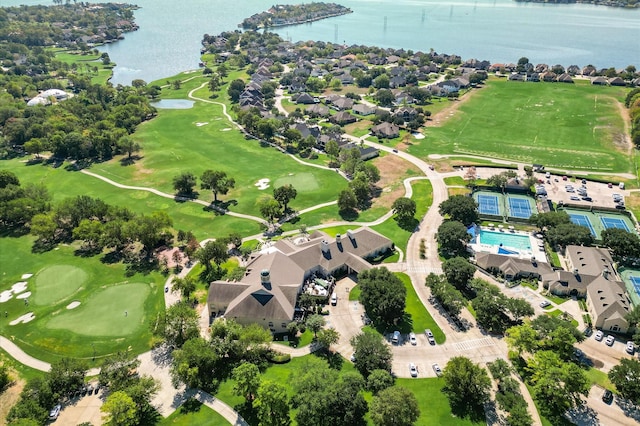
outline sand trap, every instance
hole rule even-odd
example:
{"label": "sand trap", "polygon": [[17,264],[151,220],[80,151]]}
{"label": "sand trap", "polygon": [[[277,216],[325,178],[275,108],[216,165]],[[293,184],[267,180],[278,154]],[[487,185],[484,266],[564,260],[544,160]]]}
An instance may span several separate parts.
{"label": "sand trap", "polygon": [[32,293],[30,291],[26,291],[28,292],[25,292],[16,296],[16,299],[25,299],[31,296]]}
{"label": "sand trap", "polygon": [[11,325],[16,325],[20,323],[27,323],[35,319],[35,316],[32,311],[14,320],[9,323]]}
{"label": "sand trap", "polygon": [[199,127],[209,124],[208,122],[198,122],[197,121],[196,126]]}
{"label": "sand trap", "polygon": [[13,294],[11,290],[7,290],[0,293],[0,303],[4,303],[11,299]]}
{"label": "sand trap", "polygon": [[225,128],[221,129],[221,131],[226,132],[232,130],[231,128]]}
{"label": "sand trap", "polygon": [[20,293],[26,290],[27,286],[27,282],[21,281],[23,282],[19,282],[13,285],[11,289],[12,290],[14,294]]}
{"label": "sand trap", "polygon": [[78,301],[74,301],[70,303],[66,306],[66,309],[73,309],[77,307],[82,303]]}
{"label": "sand trap", "polygon": [[27,279],[33,276],[33,274],[29,273],[25,273],[27,274],[23,274],[21,277],[21,279]]}
{"label": "sand trap", "polygon": [[426,137],[423,134],[419,133],[414,133],[411,135],[417,139],[423,139]]}
{"label": "sand trap", "polygon": [[254,184],[254,186],[258,187],[259,190],[264,190],[270,187],[269,186],[270,179],[266,178],[262,178],[264,179],[261,179]]}

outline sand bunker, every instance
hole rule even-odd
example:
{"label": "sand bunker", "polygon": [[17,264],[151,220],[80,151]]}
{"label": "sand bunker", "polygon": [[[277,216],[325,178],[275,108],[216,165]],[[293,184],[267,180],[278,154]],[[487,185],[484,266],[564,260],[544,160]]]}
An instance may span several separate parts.
{"label": "sand bunker", "polygon": [[16,325],[20,323],[27,323],[35,319],[35,316],[32,311],[14,320],[9,323],[11,325]]}
{"label": "sand bunker", "polygon": [[423,134],[419,133],[414,133],[411,135],[417,139],[423,139],[426,137]]}
{"label": "sand bunker", "polygon": [[11,299],[13,294],[11,290],[7,290],[0,293],[0,303],[2,303],[6,302]]}
{"label": "sand bunker", "polygon": [[27,282],[21,281],[23,282],[19,282],[13,285],[11,289],[12,290],[14,294],[20,293],[26,290],[27,286]]}
{"label": "sand bunker", "polygon": [[27,274],[23,274],[21,277],[21,279],[27,279],[33,276],[33,274],[29,273],[25,273]]}
{"label": "sand bunker", "polygon": [[198,122],[197,121],[196,126],[199,127],[209,124],[208,122]]}
{"label": "sand bunker", "polygon": [[66,306],[66,309],[73,309],[77,307],[82,303],[78,301],[74,301],[70,303]]}
{"label": "sand bunker", "polygon": [[32,293],[30,291],[26,291],[28,292],[25,292],[16,296],[16,299],[25,299],[31,296]]}
{"label": "sand bunker", "polygon": [[220,130],[224,132],[232,130],[231,128],[224,128]]}
{"label": "sand bunker", "polygon": [[264,190],[268,188],[269,188],[270,179],[266,178],[263,178],[256,182],[254,185],[255,186],[260,190]]}

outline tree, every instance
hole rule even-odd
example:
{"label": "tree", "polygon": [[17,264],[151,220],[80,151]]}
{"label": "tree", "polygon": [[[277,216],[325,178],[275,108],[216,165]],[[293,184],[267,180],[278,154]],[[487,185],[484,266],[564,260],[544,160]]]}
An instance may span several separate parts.
{"label": "tree", "polygon": [[594,238],[590,231],[587,227],[571,223],[566,223],[564,224],[560,224],[546,231],[545,237],[551,246],[560,246],[565,247],[569,245],[583,245],[588,246],[593,244]]}
{"label": "tree", "polygon": [[180,291],[184,299],[189,299],[191,294],[196,288],[196,281],[192,276],[188,275],[183,278],[176,276],[173,278],[172,285],[173,290]]}
{"label": "tree", "polygon": [[392,355],[389,346],[385,343],[380,335],[370,332],[366,332],[357,335],[352,338],[350,342],[354,349],[355,363],[356,368],[366,379],[372,371],[380,369],[387,371],[391,371],[391,365]]}
{"label": "tree", "polygon": [[256,398],[254,404],[259,422],[259,426],[289,426],[291,422],[289,415],[290,410],[286,388],[284,386],[272,381],[263,381],[258,389]]}
{"label": "tree", "polygon": [[233,388],[234,395],[240,396],[244,398],[246,403],[251,407],[260,386],[260,372],[257,366],[251,363],[243,363],[233,369],[232,377],[235,381]]}
{"label": "tree", "polygon": [[122,351],[110,356],[104,360],[99,373],[99,382],[101,386],[108,387],[112,392],[122,390],[132,386],[136,379],[135,373],[140,364],[140,360],[129,351]]}
{"label": "tree", "polygon": [[20,186],[20,182],[18,177],[12,172],[7,170],[0,170],[0,189],[6,188],[7,186],[11,185],[16,186]]}
{"label": "tree", "polygon": [[325,151],[329,157],[335,160],[338,158],[340,152],[340,148],[336,140],[330,140],[326,143],[325,147]]}
{"label": "tree", "polygon": [[131,397],[122,391],[116,391],[108,396],[99,410],[107,415],[103,416],[105,424],[113,426],[135,426],[137,418],[136,406]]}
{"label": "tree", "polygon": [[219,270],[221,264],[227,260],[229,256],[227,245],[221,240],[216,240],[212,241],[209,241],[200,249],[195,253],[196,258],[203,264],[209,272],[211,265],[211,261],[213,261]]}
{"label": "tree", "polygon": [[396,199],[392,205],[392,208],[397,216],[399,221],[404,221],[408,220],[413,219],[416,213],[416,205],[415,201],[409,198],[401,197]]}
{"label": "tree", "polygon": [[222,171],[207,170],[201,175],[201,189],[208,189],[212,191],[214,195],[214,202],[218,202],[218,194],[225,195],[227,194],[229,190],[235,188],[235,180],[227,176],[226,172]]}
{"label": "tree", "polygon": [[466,357],[458,356],[450,359],[443,372],[443,377],[445,384],[442,390],[449,400],[450,405],[454,414],[464,417],[468,415],[472,418],[480,417],[484,417],[483,404],[489,400],[490,396],[491,381],[485,369],[475,364]]}
{"label": "tree", "polygon": [[230,84],[227,92],[232,102],[238,102],[241,93],[244,91],[245,87],[245,83],[243,80],[239,79],[234,79]]}
{"label": "tree", "polygon": [[380,369],[372,370],[367,379],[367,389],[376,395],[381,391],[390,387],[394,385],[394,379],[392,375],[388,371]]}
{"label": "tree", "polygon": [[258,200],[258,208],[262,216],[270,223],[274,223],[276,219],[282,214],[282,210],[279,202],[273,198],[268,196],[265,196]]}
{"label": "tree", "polygon": [[209,90],[212,92],[216,92],[220,87],[221,81],[220,76],[216,73],[212,73],[208,85]]}
{"label": "tree", "polygon": [[377,101],[379,105],[384,106],[388,106],[392,105],[395,100],[395,96],[394,96],[392,91],[388,89],[379,89],[373,97],[375,101]]}
{"label": "tree", "polygon": [[520,322],[524,317],[528,317],[533,316],[535,312],[531,304],[527,300],[518,298],[508,298],[506,301],[506,307],[515,322]]}
{"label": "tree", "polygon": [[530,324],[523,324],[509,328],[506,332],[506,340],[509,346],[517,351],[519,356],[524,352],[532,354],[537,350],[539,343],[538,333],[532,328]]}
{"label": "tree", "polygon": [[178,195],[189,196],[193,195],[195,186],[197,182],[196,177],[193,173],[189,172],[184,172],[179,175],[173,178],[173,187]]}
{"label": "tree", "polygon": [[623,397],[629,400],[636,405],[640,405],[640,361],[633,359],[622,358],[619,364],[615,366],[609,371],[608,376],[611,381]]}
{"label": "tree", "polygon": [[100,245],[104,231],[104,225],[99,221],[95,220],[83,219],[75,229],[74,227],[72,235],[74,239],[83,241],[83,249],[91,250],[102,249]]}
{"label": "tree", "polygon": [[475,267],[465,259],[461,257],[456,257],[445,260],[442,265],[442,268],[448,282],[461,291],[465,291],[468,287],[468,285],[476,271]]}
{"label": "tree", "polygon": [[60,399],[71,389],[79,389],[84,383],[85,374],[87,367],[85,361],[67,358],[63,358],[58,361],[51,364],[51,367],[47,377],[47,384],[54,399]]}
{"label": "tree", "polygon": [[295,188],[290,184],[274,188],[273,195],[274,199],[279,203],[285,213],[288,209],[288,205],[290,201],[296,198],[297,192]]}
{"label": "tree", "polygon": [[333,328],[326,328],[328,329],[323,329],[318,332],[316,340],[322,346],[327,349],[330,349],[330,347],[338,342],[340,336],[338,332]]}
{"label": "tree", "polygon": [[623,229],[615,228],[608,228],[601,233],[604,246],[609,247],[615,260],[623,264],[627,264],[640,257],[640,239],[637,234],[629,232]]}
{"label": "tree", "polygon": [[509,179],[513,178],[517,176],[516,172],[512,170],[508,170],[492,176],[487,179],[487,184],[492,186],[497,189],[504,189]]}
{"label": "tree", "polygon": [[561,224],[566,224],[571,223],[569,215],[563,211],[553,211],[549,212],[535,214],[532,214],[529,219],[530,223],[535,225],[541,230],[557,226]]}
{"label": "tree", "polygon": [[6,365],[2,364],[0,364],[0,394],[4,391],[10,382],[11,380],[8,373],[8,369]]}
{"label": "tree", "polygon": [[138,152],[142,147],[129,136],[124,136],[118,139],[117,145],[121,152],[126,154],[130,160],[134,152]]}
{"label": "tree", "polygon": [[360,300],[370,318],[377,324],[389,325],[394,324],[403,316],[406,303],[406,289],[402,281],[394,274],[386,268],[374,268],[361,272],[358,278],[358,282],[361,289]]}
{"label": "tree", "polygon": [[370,416],[375,426],[411,426],[416,422],[420,414],[417,400],[412,391],[402,387],[394,386],[381,391],[372,399],[370,411]]}
{"label": "tree", "polygon": [[476,201],[471,197],[463,195],[453,195],[439,205],[439,211],[442,216],[448,215],[453,220],[461,222],[463,225],[468,226],[475,222],[477,222],[479,218],[477,208],[478,207]]}
{"label": "tree", "polygon": [[354,192],[351,188],[342,190],[339,194],[338,201],[338,207],[340,212],[347,212],[355,210],[357,205],[358,201]]}
{"label": "tree", "polygon": [[314,335],[317,339],[317,333],[323,328],[325,324],[325,320],[323,316],[318,314],[314,314],[314,315],[309,316],[306,321],[306,325],[310,330],[314,332]]}
{"label": "tree", "polygon": [[186,302],[180,302],[171,306],[166,310],[165,319],[165,325],[164,336],[168,343],[179,348],[188,340],[199,336],[199,317],[195,310],[189,306]]}
{"label": "tree", "polygon": [[459,221],[448,220],[450,221],[445,221],[438,227],[437,236],[437,240],[443,253],[460,256],[464,254],[466,250],[466,243],[471,240],[471,236],[467,231],[466,227]]}

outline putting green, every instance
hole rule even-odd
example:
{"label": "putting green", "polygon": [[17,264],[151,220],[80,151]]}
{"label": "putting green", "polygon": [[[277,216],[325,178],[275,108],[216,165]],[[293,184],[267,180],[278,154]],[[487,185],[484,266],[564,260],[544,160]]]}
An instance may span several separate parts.
{"label": "putting green", "polygon": [[75,266],[67,265],[53,265],[42,270],[35,276],[35,293],[34,302],[39,305],[49,305],[57,303],[63,300],[76,292],[88,279],[88,274],[83,270]]}
{"label": "putting green", "polygon": [[317,180],[313,173],[294,173],[294,174],[281,177],[276,180],[275,181],[272,186],[274,188],[290,184],[299,192],[310,192],[318,189],[319,185]]}
{"label": "putting green", "polygon": [[93,295],[82,305],[74,311],[68,311],[52,318],[46,326],[51,329],[67,329],[75,333],[90,336],[125,336],[133,333],[138,328],[144,325],[144,302],[150,291],[150,285],[142,283],[129,283],[116,285],[105,289]]}

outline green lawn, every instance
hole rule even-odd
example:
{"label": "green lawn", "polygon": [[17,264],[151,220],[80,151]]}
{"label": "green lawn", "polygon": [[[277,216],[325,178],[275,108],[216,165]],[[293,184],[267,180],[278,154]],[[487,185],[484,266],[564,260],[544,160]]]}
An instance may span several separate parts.
{"label": "green lawn", "polygon": [[420,416],[415,425],[427,426],[456,425],[482,425],[486,422],[479,422],[475,423],[468,419],[461,419],[453,416],[451,412],[448,400],[441,391],[444,384],[444,380],[440,378],[427,378],[423,379],[397,379],[396,384],[412,391],[417,398],[420,411]]}
{"label": "green lawn", "polygon": [[414,140],[407,152],[424,157],[431,153],[448,154],[469,154],[520,161],[530,164],[539,163],[549,166],[597,171],[610,171],[627,172],[632,169],[632,162],[627,153],[615,146],[614,141],[624,130],[623,123],[618,107],[627,92],[626,88],[592,86],[583,84],[533,83],[512,82],[503,80],[489,80],[483,88],[465,95],[472,97],[461,104],[453,117],[440,127],[427,127],[425,140]]}
{"label": "green lawn", "polygon": [[[3,168],[15,173],[22,183],[37,183],[44,184],[48,188],[54,203],[60,202],[67,198],[79,195],[88,195],[99,198],[109,204],[126,207],[137,213],[144,214],[149,214],[155,211],[164,211],[173,219],[175,229],[191,230],[198,239],[225,236],[232,232],[238,232],[242,235],[252,235],[260,232],[260,228],[258,223],[244,219],[240,219],[225,215],[219,215],[207,210],[201,205],[187,202],[181,203],[144,191],[119,189],[96,178],[76,172],[65,170],[64,166],[56,168],[46,165],[27,165],[19,160],[6,160],[1,162]],[[102,173],[94,169],[94,172]]]}
{"label": "green lawn", "polygon": [[115,64],[104,65],[100,58],[100,54],[96,55],[92,53],[82,54],[80,52],[70,51],[62,49],[52,49],[55,53],[55,59],[62,62],[72,65],[76,68],[75,73],[79,75],[88,75],[91,79],[91,84],[105,85],[112,75],[112,69]]}
{"label": "green lawn", "polygon": [[[100,256],[90,257],[75,256],[74,251],[77,247],[61,245],[58,249],[39,254],[31,253],[33,238],[29,236],[0,238],[0,264],[2,268],[0,279],[0,292],[8,289],[18,281],[27,281],[27,290],[33,293],[27,306],[23,300],[14,298],[2,304],[1,309],[8,314],[0,316],[0,335],[10,338],[26,352],[35,357],[51,362],[61,356],[93,359],[94,350],[98,359],[119,350],[131,350],[136,353],[148,350],[152,342],[150,326],[164,307],[163,289],[164,277],[157,273],[127,275],[124,264],[110,264],[101,262]],[[11,321],[32,311],[36,318],[27,323],[9,325]],[[71,310],[66,307],[73,301],[79,301],[80,305]],[[22,274],[33,274],[31,278],[21,279]]]}
{"label": "green lawn", "polygon": [[431,329],[438,344],[444,343],[446,339],[445,335],[434,320],[428,311],[422,303],[414,289],[409,276],[403,273],[395,273],[403,282],[407,291],[405,316],[399,327],[400,331],[404,333],[408,333],[412,331],[416,333],[423,333],[426,328]]}
{"label": "green lawn", "polygon": [[183,404],[179,409],[174,412],[168,417],[157,423],[157,426],[168,426],[172,425],[177,426],[216,426],[229,425],[230,423],[223,417],[215,411],[194,399],[190,399]]}
{"label": "green lawn", "polygon": [[450,177],[444,178],[444,181],[446,185],[451,186],[465,186],[466,182],[462,177],[458,176],[452,176]]}

